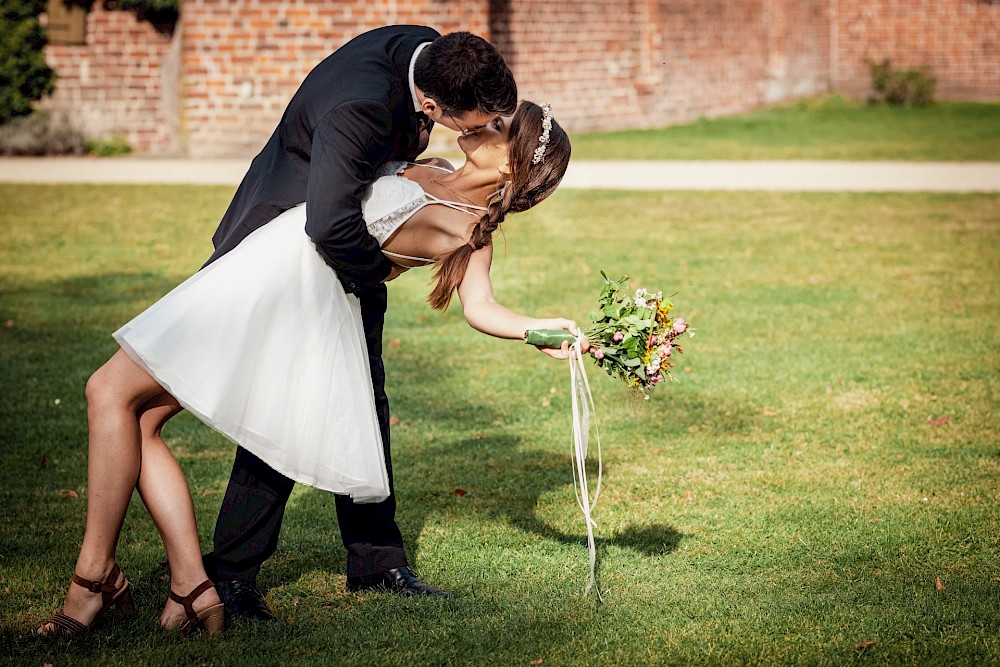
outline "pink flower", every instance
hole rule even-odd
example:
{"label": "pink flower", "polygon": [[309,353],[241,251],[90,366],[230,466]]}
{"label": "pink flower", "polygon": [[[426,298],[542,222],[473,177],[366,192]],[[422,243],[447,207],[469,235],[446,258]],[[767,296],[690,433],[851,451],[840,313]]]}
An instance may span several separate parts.
{"label": "pink flower", "polygon": [[604,354],[603,348],[596,348],[592,353],[593,357],[598,360],[603,359],[605,355]]}
{"label": "pink flower", "polygon": [[653,334],[650,339],[650,344],[654,346],[658,344],[659,339],[657,335]]}
{"label": "pink flower", "polygon": [[661,356],[666,357],[670,357],[672,350],[672,344],[668,341],[663,345],[659,347],[657,351]]}
{"label": "pink flower", "polygon": [[672,329],[673,332],[680,334],[684,332],[688,327],[688,326],[683,317],[677,317],[674,322]]}
{"label": "pink flower", "polygon": [[619,331],[617,331],[613,336],[613,341],[617,343],[622,341],[624,337],[623,333]]}

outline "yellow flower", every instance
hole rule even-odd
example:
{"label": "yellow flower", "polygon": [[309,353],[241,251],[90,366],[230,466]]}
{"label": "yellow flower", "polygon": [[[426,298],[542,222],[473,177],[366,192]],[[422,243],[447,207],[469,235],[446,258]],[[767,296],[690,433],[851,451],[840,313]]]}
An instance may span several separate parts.
{"label": "yellow flower", "polygon": [[[668,322],[668,315],[672,309],[672,305],[669,301],[664,305],[662,301],[657,308],[656,316],[656,320],[662,323]],[[667,324],[668,328],[673,325]]]}

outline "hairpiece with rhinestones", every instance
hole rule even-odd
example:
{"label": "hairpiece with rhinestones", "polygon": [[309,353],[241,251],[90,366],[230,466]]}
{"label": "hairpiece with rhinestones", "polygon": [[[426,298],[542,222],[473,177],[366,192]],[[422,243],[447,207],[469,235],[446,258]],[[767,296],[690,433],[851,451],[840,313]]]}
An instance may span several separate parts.
{"label": "hairpiece with rhinestones", "polygon": [[542,133],[539,137],[539,146],[535,149],[532,164],[537,164],[543,161],[552,126],[552,112],[551,107],[547,102],[540,105],[543,113],[542,124]]}

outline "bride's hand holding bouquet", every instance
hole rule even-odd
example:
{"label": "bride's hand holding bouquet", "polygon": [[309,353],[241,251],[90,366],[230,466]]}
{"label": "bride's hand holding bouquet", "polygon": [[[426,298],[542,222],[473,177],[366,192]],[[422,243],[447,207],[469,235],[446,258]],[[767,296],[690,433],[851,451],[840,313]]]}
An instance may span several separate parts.
{"label": "bride's hand holding bouquet", "polygon": [[[550,318],[546,319],[536,319],[531,327],[530,331],[550,331],[557,334],[558,339],[553,341],[554,345],[537,345],[540,351],[555,359],[565,360],[570,358],[571,349],[576,341],[580,340],[582,353],[587,353],[591,348],[589,341],[583,331],[575,321],[563,318]],[[583,339],[578,338],[583,333]]]}

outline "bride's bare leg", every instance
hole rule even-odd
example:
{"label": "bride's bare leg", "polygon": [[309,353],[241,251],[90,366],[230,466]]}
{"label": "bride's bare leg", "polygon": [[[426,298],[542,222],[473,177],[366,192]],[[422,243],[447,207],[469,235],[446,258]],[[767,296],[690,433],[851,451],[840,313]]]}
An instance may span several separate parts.
{"label": "bride's bare leg", "polygon": [[[192,498],[183,472],[162,438],[161,429],[168,420],[183,409],[171,395],[163,393],[142,407],[140,421],[142,464],[138,482],[138,489],[163,541],[171,571],[171,590],[183,597],[208,578],[203,563]],[[187,619],[182,606],[178,603],[168,600],[161,616],[161,624],[166,628],[175,628]],[[220,600],[216,591],[211,588],[194,601],[193,607],[196,612],[218,604]]]}
{"label": "bride's bare leg", "polygon": [[[86,580],[103,581],[114,567],[116,547],[127,508],[138,478],[141,459],[139,426],[137,412],[144,403],[163,392],[162,387],[120,349],[114,356],[92,375],[87,385],[89,444],[87,509],[85,534],[74,572]],[[75,584],[70,584],[62,612],[85,625],[90,625],[101,608],[102,596]],[[38,629],[44,635],[54,629],[49,622]],[[124,583],[124,575],[119,575],[115,583],[118,587]]]}

